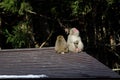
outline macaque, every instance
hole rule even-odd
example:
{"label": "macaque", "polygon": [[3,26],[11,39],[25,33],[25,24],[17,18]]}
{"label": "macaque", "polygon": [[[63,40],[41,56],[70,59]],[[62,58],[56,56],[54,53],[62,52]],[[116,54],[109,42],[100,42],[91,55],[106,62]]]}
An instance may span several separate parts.
{"label": "macaque", "polygon": [[71,28],[68,36],[67,43],[69,51],[77,53],[82,51],[84,47],[83,43],[80,36],[79,35],[79,31],[75,28]]}
{"label": "macaque", "polygon": [[55,44],[55,50],[58,54],[59,53],[63,54],[68,52],[67,42],[66,41],[62,35],[61,35],[57,36],[57,38]]}

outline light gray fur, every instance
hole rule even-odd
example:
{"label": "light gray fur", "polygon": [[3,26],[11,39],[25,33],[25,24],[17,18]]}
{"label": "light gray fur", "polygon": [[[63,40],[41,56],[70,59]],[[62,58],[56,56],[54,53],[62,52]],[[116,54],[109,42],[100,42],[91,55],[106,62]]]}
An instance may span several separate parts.
{"label": "light gray fur", "polygon": [[71,30],[70,28],[70,32],[68,36],[67,43],[69,51],[76,52],[76,49],[77,47],[79,50],[77,52],[81,52],[83,50],[84,46],[80,36],[79,37],[79,32],[76,28],[72,28]]}

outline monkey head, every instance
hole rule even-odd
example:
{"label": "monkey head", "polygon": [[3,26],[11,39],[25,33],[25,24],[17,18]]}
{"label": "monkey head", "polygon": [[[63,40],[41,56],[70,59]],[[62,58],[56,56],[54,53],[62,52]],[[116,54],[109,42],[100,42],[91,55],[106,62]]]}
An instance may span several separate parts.
{"label": "monkey head", "polygon": [[65,38],[61,35],[59,35],[58,37],[57,35],[57,40],[61,41]]}
{"label": "monkey head", "polygon": [[70,31],[70,35],[72,35],[79,36],[79,32],[78,29],[74,28],[73,27]]}

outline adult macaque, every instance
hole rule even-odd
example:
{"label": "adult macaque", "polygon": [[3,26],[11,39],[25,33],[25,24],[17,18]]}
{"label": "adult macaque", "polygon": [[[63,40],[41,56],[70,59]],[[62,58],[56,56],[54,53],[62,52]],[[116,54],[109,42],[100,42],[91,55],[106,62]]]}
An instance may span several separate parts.
{"label": "adult macaque", "polygon": [[57,38],[55,44],[55,51],[58,53],[64,54],[64,53],[68,52],[67,42],[66,41],[62,35],[61,35],[57,36]]}
{"label": "adult macaque", "polygon": [[68,36],[67,43],[69,51],[77,53],[82,51],[84,47],[83,43],[80,36],[79,37],[79,32],[76,28],[72,28],[71,27],[70,32]]}

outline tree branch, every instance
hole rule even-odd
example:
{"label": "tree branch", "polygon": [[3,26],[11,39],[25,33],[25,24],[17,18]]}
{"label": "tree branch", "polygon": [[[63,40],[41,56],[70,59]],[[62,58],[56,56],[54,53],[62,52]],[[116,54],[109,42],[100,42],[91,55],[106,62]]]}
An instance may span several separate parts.
{"label": "tree branch", "polygon": [[53,32],[53,29],[50,34],[46,40],[46,41],[43,42],[39,48],[42,48],[50,38],[52,36]]}

